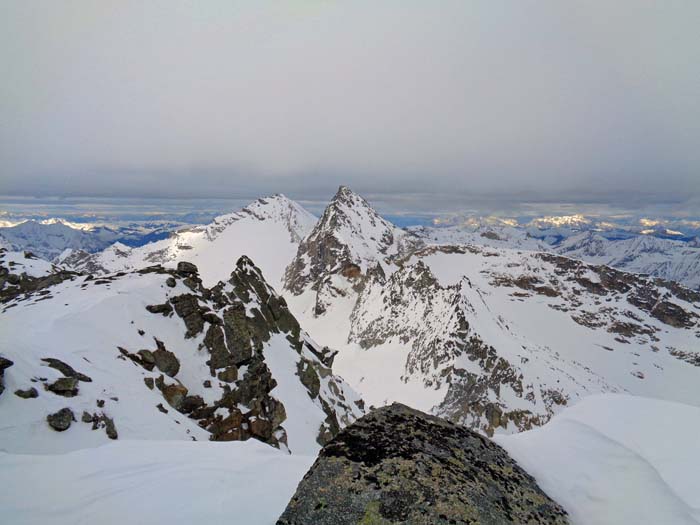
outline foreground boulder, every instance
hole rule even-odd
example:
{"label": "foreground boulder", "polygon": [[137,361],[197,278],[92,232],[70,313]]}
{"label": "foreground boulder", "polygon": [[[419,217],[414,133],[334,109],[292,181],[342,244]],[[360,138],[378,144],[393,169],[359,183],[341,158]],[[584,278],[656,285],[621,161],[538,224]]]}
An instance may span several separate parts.
{"label": "foreground boulder", "polygon": [[566,512],[537,486],[535,480],[519,467],[502,448],[486,438],[467,429],[399,404],[394,404],[374,411],[342,431],[322,449],[317,460],[305,476],[277,525],[307,524],[332,525],[365,523],[458,524],[568,524]]}
{"label": "foreground boulder", "polygon": [[67,430],[75,419],[73,412],[67,407],[47,416],[47,421],[51,428],[57,431],[61,432]]}

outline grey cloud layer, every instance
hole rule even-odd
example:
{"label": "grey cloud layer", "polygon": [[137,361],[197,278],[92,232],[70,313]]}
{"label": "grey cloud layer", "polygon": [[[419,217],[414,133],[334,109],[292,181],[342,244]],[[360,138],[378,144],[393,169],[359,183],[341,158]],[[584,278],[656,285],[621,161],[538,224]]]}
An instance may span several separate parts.
{"label": "grey cloud layer", "polygon": [[5,193],[39,193],[212,196],[279,191],[291,193],[324,192],[342,182],[367,192],[507,193],[541,197],[598,195],[623,199],[632,194],[671,199],[700,193],[700,3],[694,1],[538,2],[386,1],[323,2],[47,1],[4,1],[0,18],[0,165]]}

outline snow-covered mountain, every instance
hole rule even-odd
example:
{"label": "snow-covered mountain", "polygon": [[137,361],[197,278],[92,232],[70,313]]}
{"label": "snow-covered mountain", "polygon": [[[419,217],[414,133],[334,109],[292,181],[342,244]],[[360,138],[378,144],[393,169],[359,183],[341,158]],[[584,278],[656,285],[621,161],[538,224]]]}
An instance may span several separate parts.
{"label": "snow-covered mountain", "polygon": [[[365,235],[364,224],[377,225],[376,214],[364,200],[342,187],[286,271],[285,289],[290,307],[316,340],[339,351],[333,368],[356,388],[370,404],[382,405],[396,400],[489,433],[518,431],[540,425],[564,407],[588,395],[606,392],[624,392],[696,404],[700,394],[697,346],[700,338],[700,294],[671,282],[648,278],[547,253],[472,245],[424,245],[381,224],[380,234]],[[493,246],[499,239],[479,236]]]}
{"label": "snow-covered mountain", "polygon": [[[16,453],[47,453],[92,447],[113,439],[242,441],[251,437],[293,452],[312,453],[342,427],[363,413],[362,400],[331,370],[332,354],[315,343],[301,328],[281,297],[265,282],[259,269],[246,257],[240,257],[228,279],[208,288],[203,286],[195,266],[181,261],[174,270],[156,266],[97,277],[62,271],[55,273],[46,268],[27,271],[36,261],[2,251],[0,341],[4,391],[0,397],[0,414],[7,423],[0,428],[1,449]],[[46,280],[49,275],[59,275],[52,282]]]}
{"label": "snow-covered mountain", "polygon": [[341,186],[308,236],[300,243],[296,255],[287,268],[284,277],[284,289],[297,310],[305,312],[307,318],[312,321],[325,313],[330,308],[344,312],[353,304],[364,281],[371,275],[381,275],[393,271],[395,258],[399,255],[417,248],[423,244],[415,235],[399,228],[384,219],[361,197],[345,186]]}
{"label": "snow-covered mountain", "polygon": [[[700,245],[695,239],[687,242],[662,238],[653,235],[625,232],[623,239],[602,230],[571,228],[570,222],[562,221],[562,226],[543,228],[548,222],[522,226],[474,220],[457,225],[445,227],[414,227],[409,229],[427,243],[443,245],[465,244],[555,253],[597,264],[605,264],[624,271],[646,274],[668,280],[673,280],[695,289],[700,289]],[[574,225],[588,224],[573,221]]]}
{"label": "snow-covered mountain", "polygon": [[524,229],[509,224],[497,223],[490,221],[475,220],[465,224],[445,227],[435,227],[423,226],[409,227],[408,229],[427,244],[447,245],[466,244],[471,244],[495,247],[507,247],[535,251],[550,251],[552,246],[542,239],[534,237]]}
{"label": "snow-covered mountain", "polygon": [[694,289],[700,289],[700,248],[693,242],[685,242],[666,239],[645,235],[639,235],[628,239],[610,240],[593,232],[584,232],[567,239],[553,249],[556,253],[598,264],[604,264],[627,271],[645,274],[676,281]]}
{"label": "snow-covered mountain", "polygon": [[180,230],[165,239],[134,248],[116,243],[99,253],[91,254],[80,251],[67,251],[58,258],[59,262],[76,270],[97,274],[137,269],[150,264],[176,265],[179,260],[188,260],[197,265],[204,283],[209,286],[227,277],[231,267],[240,256],[247,255],[258,263],[266,279],[274,286],[279,286],[286,266],[295,254],[299,243],[311,230],[317,219],[297,203],[282,195],[275,195],[271,197],[259,199],[239,211],[217,217],[213,222],[205,226],[197,226]]}
{"label": "snow-covered mountain", "polygon": [[105,248],[119,237],[117,233],[104,228],[94,231],[87,231],[75,228],[56,220],[43,222],[29,220],[13,226],[0,229],[0,244],[10,251],[21,251],[28,250],[45,259],[52,260],[67,249],[76,249],[88,252],[96,252]]}
{"label": "snow-covered mountain", "polygon": [[0,229],[0,246],[13,251],[28,251],[48,260],[54,260],[67,250],[72,250],[87,253],[99,252],[114,243],[119,242],[132,246],[139,246],[155,240],[167,237],[176,224],[166,221],[153,221],[134,223],[125,221],[113,224],[84,223],[72,222],[58,217],[40,220],[26,220],[15,223],[5,222]]}

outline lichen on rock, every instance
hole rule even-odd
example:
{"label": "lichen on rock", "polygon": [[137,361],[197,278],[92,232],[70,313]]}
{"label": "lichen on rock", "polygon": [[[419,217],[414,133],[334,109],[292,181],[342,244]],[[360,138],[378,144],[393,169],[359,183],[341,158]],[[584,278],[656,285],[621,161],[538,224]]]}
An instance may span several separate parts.
{"label": "lichen on rock", "polygon": [[470,430],[399,404],[394,404],[374,411],[343,430],[322,449],[317,460],[303,479],[277,525],[307,524],[336,525],[364,523],[396,524],[400,523],[421,524],[541,524],[562,525],[568,523],[566,512],[537,486],[536,482],[500,447],[486,438]]}

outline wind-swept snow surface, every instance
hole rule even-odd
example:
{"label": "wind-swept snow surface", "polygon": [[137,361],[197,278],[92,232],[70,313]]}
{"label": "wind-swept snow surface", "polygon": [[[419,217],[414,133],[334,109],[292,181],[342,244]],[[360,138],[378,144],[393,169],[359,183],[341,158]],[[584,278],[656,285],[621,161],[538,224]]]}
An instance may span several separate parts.
{"label": "wind-swept snow surface", "polygon": [[230,443],[167,441],[120,441],[92,449],[86,449],[58,455],[17,455],[0,453],[0,522],[15,525],[50,524],[54,525],[193,524],[197,523],[262,525],[275,523],[293,494],[297,484],[314,460],[313,456],[290,455],[254,440]]}
{"label": "wind-swept snow surface", "polygon": [[[0,453],[0,507],[3,521],[15,525],[44,524],[144,524],[239,523],[248,525],[271,524],[279,517],[304,474],[315,460],[314,456],[286,454],[254,440],[228,443],[173,441],[119,441],[102,446],[55,455],[28,455]],[[573,525],[697,525],[700,521],[700,441],[700,409],[686,405],[623,395],[590,396],[537,430],[494,438],[524,469],[534,476],[542,489],[568,511]]]}
{"label": "wind-swept snow surface", "polygon": [[554,418],[542,428],[510,436],[497,436],[496,441],[508,451],[521,466],[536,478],[541,488],[567,510],[574,525],[694,525],[700,522],[700,409],[682,404],[622,395],[590,396]]}

